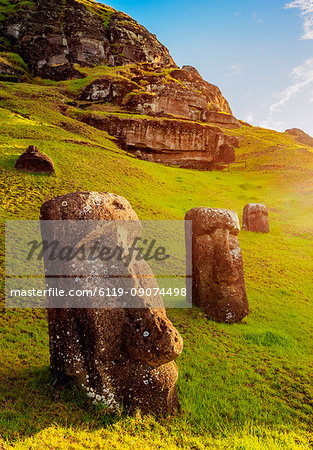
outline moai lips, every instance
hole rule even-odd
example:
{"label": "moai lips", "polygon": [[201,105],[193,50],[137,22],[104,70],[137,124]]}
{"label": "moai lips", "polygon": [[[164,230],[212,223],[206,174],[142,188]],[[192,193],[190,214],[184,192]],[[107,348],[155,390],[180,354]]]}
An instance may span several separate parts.
{"label": "moai lips", "polygon": [[266,206],[262,204],[253,203],[249,203],[244,207],[243,214],[243,229],[254,232],[267,233],[270,231],[269,221],[268,220],[268,210]]}
{"label": "moai lips", "polygon": [[[161,295],[151,298],[147,296],[133,298],[130,307],[117,307],[118,303],[105,307],[103,298],[98,295],[92,298],[94,308],[66,308],[68,300],[64,300],[64,308],[48,308],[51,368],[61,377],[72,377],[80,384],[94,403],[103,403],[108,411],[116,412],[122,409],[129,413],[134,413],[138,408],[143,413],[151,413],[162,415],[173,413],[178,406],[176,383],[178,376],[178,370],[174,361],[182,351],[182,338],[166,316]],[[99,222],[99,227],[85,235],[75,231],[72,244],[78,246],[83,242],[93,241],[94,237],[107,239],[107,221],[117,221],[117,228],[109,235],[121,246],[129,245],[136,235],[140,234],[140,223],[136,214],[125,199],[116,195],[91,192],[78,192],[53,199],[45,203],[41,208],[42,234],[47,235],[44,221],[67,220],[75,221],[92,219]],[[154,288],[157,283],[147,263],[142,261],[131,261],[126,271],[128,287],[139,288]],[[117,267],[112,271],[117,278],[102,278],[95,262],[93,266],[94,274],[80,277],[86,289],[100,287],[97,283],[108,282],[115,286],[119,283]],[[73,259],[68,273],[73,275],[60,278],[60,282],[69,285],[75,284],[75,272],[86,268],[81,266],[82,261]],[[50,261],[45,260],[45,267],[49,268]],[[134,226],[129,226],[129,221],[133,221]],[[49,239],[58,239],[53,234]],[[142,272],[149,275],[141,278]]]}
{"label": "moai lips", "polygon": [[[219,322],[233,323],[241,320],[248,314],[249,309],[245,287],[242,254],[237,236],[240,230],[237,213],[227,210],[202,207],[190,210],[184,219],[192,221],[192,257],[192,272],[193,276],[192,283],[192,298],[195,305],[201,307],[210,319]],[[189,239],[187,233],[185,238]]]}

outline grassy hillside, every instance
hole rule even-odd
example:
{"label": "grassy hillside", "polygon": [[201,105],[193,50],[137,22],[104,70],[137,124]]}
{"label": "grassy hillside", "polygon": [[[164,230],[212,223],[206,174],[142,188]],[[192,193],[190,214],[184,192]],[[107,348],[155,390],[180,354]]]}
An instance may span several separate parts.
{"label": "grassy hillside", "polygon": [[[167,167],[135,159],[120,150],[108,135],[63,114],[65,103],[72,101],[86,81],[49,83],[36,80],[42,84],[22,84],[0,83],[0,125],[1,246],[0,251],[2,276],[4,271],[4,219],[38,219],[41,203],[55,196],[78,190],[110,191],[125,196],[142,219],[183,219],[186,212],[196,205],[235,209],[240,217],[246,202],[264,202],[270,209],[271,234],[261,235],[242,231],[239,236],[244,258],[247,290],[251,313],[242,323],[233,325],[218,324],[207,320],[199,309],[167,311],[169,316],[184,338],[184,352],[177,361],[180,372],[178,386],[181,410],[176,417],[158,421],[152,417],[107,417],[100,410],[90,405],[75,387],[60,388],[49,370],[48,338],[45,312],[34,310],[3,310],[0,314],[0,448],[32,449],[67,449],[104,448],[171,449],[182,448],[205,449],[304,449],[312,447],[313,391],[312,382],[313,304],[312,300],[313,216],[313,150],[296,144],[293,137],[272,131],[247,127],[225,132],[241,137],[238,159],[247,161],[247,170],[235,165],[230,173],[223,171],[203,172]],[[15,159],[32,143],[54,160],[57,176],[27,174],[14,170]],[[3,300],[4,284],[2,280],[1,291]]]}

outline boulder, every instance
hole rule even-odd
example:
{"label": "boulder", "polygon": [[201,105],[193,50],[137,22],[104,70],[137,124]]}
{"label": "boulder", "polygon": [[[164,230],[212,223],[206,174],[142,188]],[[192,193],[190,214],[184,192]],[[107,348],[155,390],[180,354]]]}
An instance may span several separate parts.
{"label": "boulder", "polygon": [[246,230],[255,232],[268,233],[270,230],[268,218],[268,210],[266,206],[262,204],[250,203],[244,207],[243,214],[243,223],[242,227]]}
{"label": "boulder", "polygon": [[296,137],[296,139],[299,143],[313,147],[313,138],[309,135],[300,129],[296,128],[292,128],[294,129],[288,129],[284,132],[286,133]]}
{"label": "boulder", "polygon": [[44,154],[40,152],[36,146],[31,145],[17,160],[15,164],[15,168],[21,170],[40,173],[45,173],[49,174],[54,173],[54,166],[52,161],[49,157]]}
{"label": "boulder", "polygon": [[[240,230],[237,213],[229,210],[201,207],[190,210],[184,218],[192,221],[192,255],[187,255],[187,258],[192,258],[192,296],[193,304],[200,307],[209,318],[217,322],[233,323],[240,321],[249,313],[249,309],[245,286],[242,254],[237,236]],[[190,248],[190,237],[186,232],[187,249]]]}
{"label": "boulder", "polygon": [[[131,303],[121,307],[127,295],[113,301],[104,299],[98,294],[92,300],[93,307],[85,308],[67,308],[66,299],[62,299],[64,307],[54,308],[56,298],[50,298],[48,311],[51,366],[61,381],[65,377],[72,377],[85,391],[87,396],[95,403],[104,405],[107,411],[113,413],[123,410],[133,415],[139,408],[142,413],[153,413],[159,415],[166,415],[174,412],[178,405],[176,386],[178,370],[174,361],[182,351],[182,338],[167,317],[161,296],[132,297]],[[119,246],[128,247],[140,230],[140,223],[136,214],[127,200],[114,194],[90,192],[77,192],[50,200],[41,207],[41,223],[43,236],[47,235],[46,221],[75,221],[76,225],[83,218],[86,225],[97,221],[95,230],[83,236],[80,232],[70,233],[73,244],[79,246],[81,242],[92,242],[95,231],[98,238],[106,242],[108,224],[112,223],[114,232],[109,235]],[[157,287],[157,283],[146,262],[133,260],[127,269],[127,277],[120,277],[123,272],[113,272],[113,277],[99,276],[98,260],[93,262],[91,272],[86,274],[86,264],[77,259],[74,264],[75,268],[69,267],[68,277],[61,277],[58,281],[68,287],[75,284],[76,270],[84,270],[83,284],[86,289],[94,289],[103,283],[110,288],[127,285],[129,289],[143,287],[144,289]],[[48,237],[52,240],[61,238],[52,231]],[[49,270],[51,264],[46,257],[45,268]],[[150,275],[144,279],[139,276],[148,271]]]}

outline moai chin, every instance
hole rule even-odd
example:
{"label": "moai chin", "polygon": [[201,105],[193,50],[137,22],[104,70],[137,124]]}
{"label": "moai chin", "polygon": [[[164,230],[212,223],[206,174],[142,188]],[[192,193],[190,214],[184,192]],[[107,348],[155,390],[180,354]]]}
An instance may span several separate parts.
{"label": "moai chin", "polygon": [[245,230],[254,232],[265,233],[269,233],[270,229],[268,217],[268,210],[266,206],[262,204],[254,203],[249,203],[244,207],[243,214],[243,224],[242,226]]}
{"label": "moai chin", "polygon": [[[65,308],[48,308],[51,367],[60,378],[67,377],[74,378],[86,392],[93,402],[105,405],[107,410],[114,413],[123,410],[130,414],[140,409],[143,414],[148,413],[164,415],[173,413],[178,406],[176,383],[178,376],[178,370],[174,360],[181,354],[183,343],[181,337],[166,315],[161,296],[156,299],[145,297],[136,300],[141,307],[123,308]],[[128,244],[132,239],[132,229],[136,235],[140,226],[138,218],[127,200],[117,195],[91,192],[77,192],[47,201],[41,208],[42,234],[46,233],[44,221],[63,220],[75,221],[92,219],[101,225],[101,221],[134,221],[135,227],[118,226],[114,235],[120,244]],[[128,287],[156,287],[157,283],[150,270],[150,277],[141,279],[140,274],[150,269],[145,262],[132,262],[128,269]],[[97,280],[89,276],[86,282],[94,286]],[[74,237],[79,243],[85,238],[78,233]],[[63,277],[64,283],[71,283],[71,278]],[[151,303],[163,306],[152,309]],[[104,300],[95,298],[95,304]],[[110,283],[117,283],[113,278]],[[45,261],[46,268],[50,264]]]}
{"label": "moai chin", "polygon": [[[242,254],[237,236],[240,230],[239,222],[237,213],[229,210],[201,207],[190,210],[184,219],[192,221],[192,255],[188,255],[192,260],[192,296],[193,304],[200,307],[209,318],[217,322],[233,323],[241,321],[249,313],[249,309],[245,286],[244,277]],[[190,239],[187,233],[185,239]]]}

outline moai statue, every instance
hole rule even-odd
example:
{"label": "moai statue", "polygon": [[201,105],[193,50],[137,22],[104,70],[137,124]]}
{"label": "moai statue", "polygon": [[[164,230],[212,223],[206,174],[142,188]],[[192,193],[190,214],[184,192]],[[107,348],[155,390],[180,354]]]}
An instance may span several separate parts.
{"label": "moai statue", "polygon": [[266,206],[262,204],[253,203],[249,203],[244,207],[243,214],[243,223],[242,228],[248,231],[264,233],[268,233],[270,230],[268,218],[268,210]]}
{"label": "moai statue", "polygon": [[240,230],[237,213],[228,210],[200,207],[190,210],[184,219],[192,221],[192,238],[186,233],[187,244],[189,244],[188,240],[192,239],[192,260],[192,300],[195,305],[201,307],[208,317],[217,322],[233,323],[241,321],[249,313],[249,309],[245,287],[242,254],[237,236]]}
{"label": "moai statue", "polygon": [[[178,376],[178,370],[174,360],[181,354],[183,343],[181,337],[166,315],[161,295],[151,298],[146,295],[131,298],[131,303],[124,305],[124,296],[115,300],[105,299],[98,294],[92,298],[92,307],[67,308],[69,299],[63,299],[58,308],[54,307],[56,298],[48,299],[50,307],[48,311],[51,367],[61,379],[65,376],[76,380],[93,402],[105,405],[108,411],[115,412],[123,410],[131,414],[138,410],[144,413],[153,413],[159,415],[172,414],[178,406],[176,383]],[[84,242],[92,241],[95,235],[105,242],[114,239],[119,246],[128,247],[140,230],[140,223],[136,214],[125,198],[113,194],[89,192],[77,192],[50,200],[41,207],[42,234],[46,237],[49,226],[45,228],[45,221],[72,221],[75,231],[72,235],[72,244],[78,248]],[[128,291],[140,288],[153,288],[158,286],[156,281],[147,263],[142,260],[133,260],[122,274],[128,276],[119,278],[121,267],[113,266],[113,277],[100,278],[101,273],[105,273],[103,263],[100,271],[97,262],[92,263],[92,273],[79,278],[85,289],[99,289],[104,282],[107,289],[122,287]],[[74,274],[87,268],[77,257],[68,266],[70,277],[59,277],[59,283],[72,287],[78,279]],[[86,225],[97,220],[97,228],[84,235],[76,225],[82,219]],[[51,270],[51,263],[45,259],[45,267]],[[50,239],[58,239],[57,233],[53,231]],[[110,221],[114,227],[109,230]],[[119,307],[120,300],[125,307]],[[149,274],[145,277],[141,278],[141,274]],[[71,299],[72,306],[75,299]]]}
{"label": "moai statue", "polygon": [[51,174],[55,172],[54,166],[52,160],[46,155],[40,152],[36,146],[32,145],[17,159],[15,164],[15,168],[21,170],[32,172],[45,173]]}

